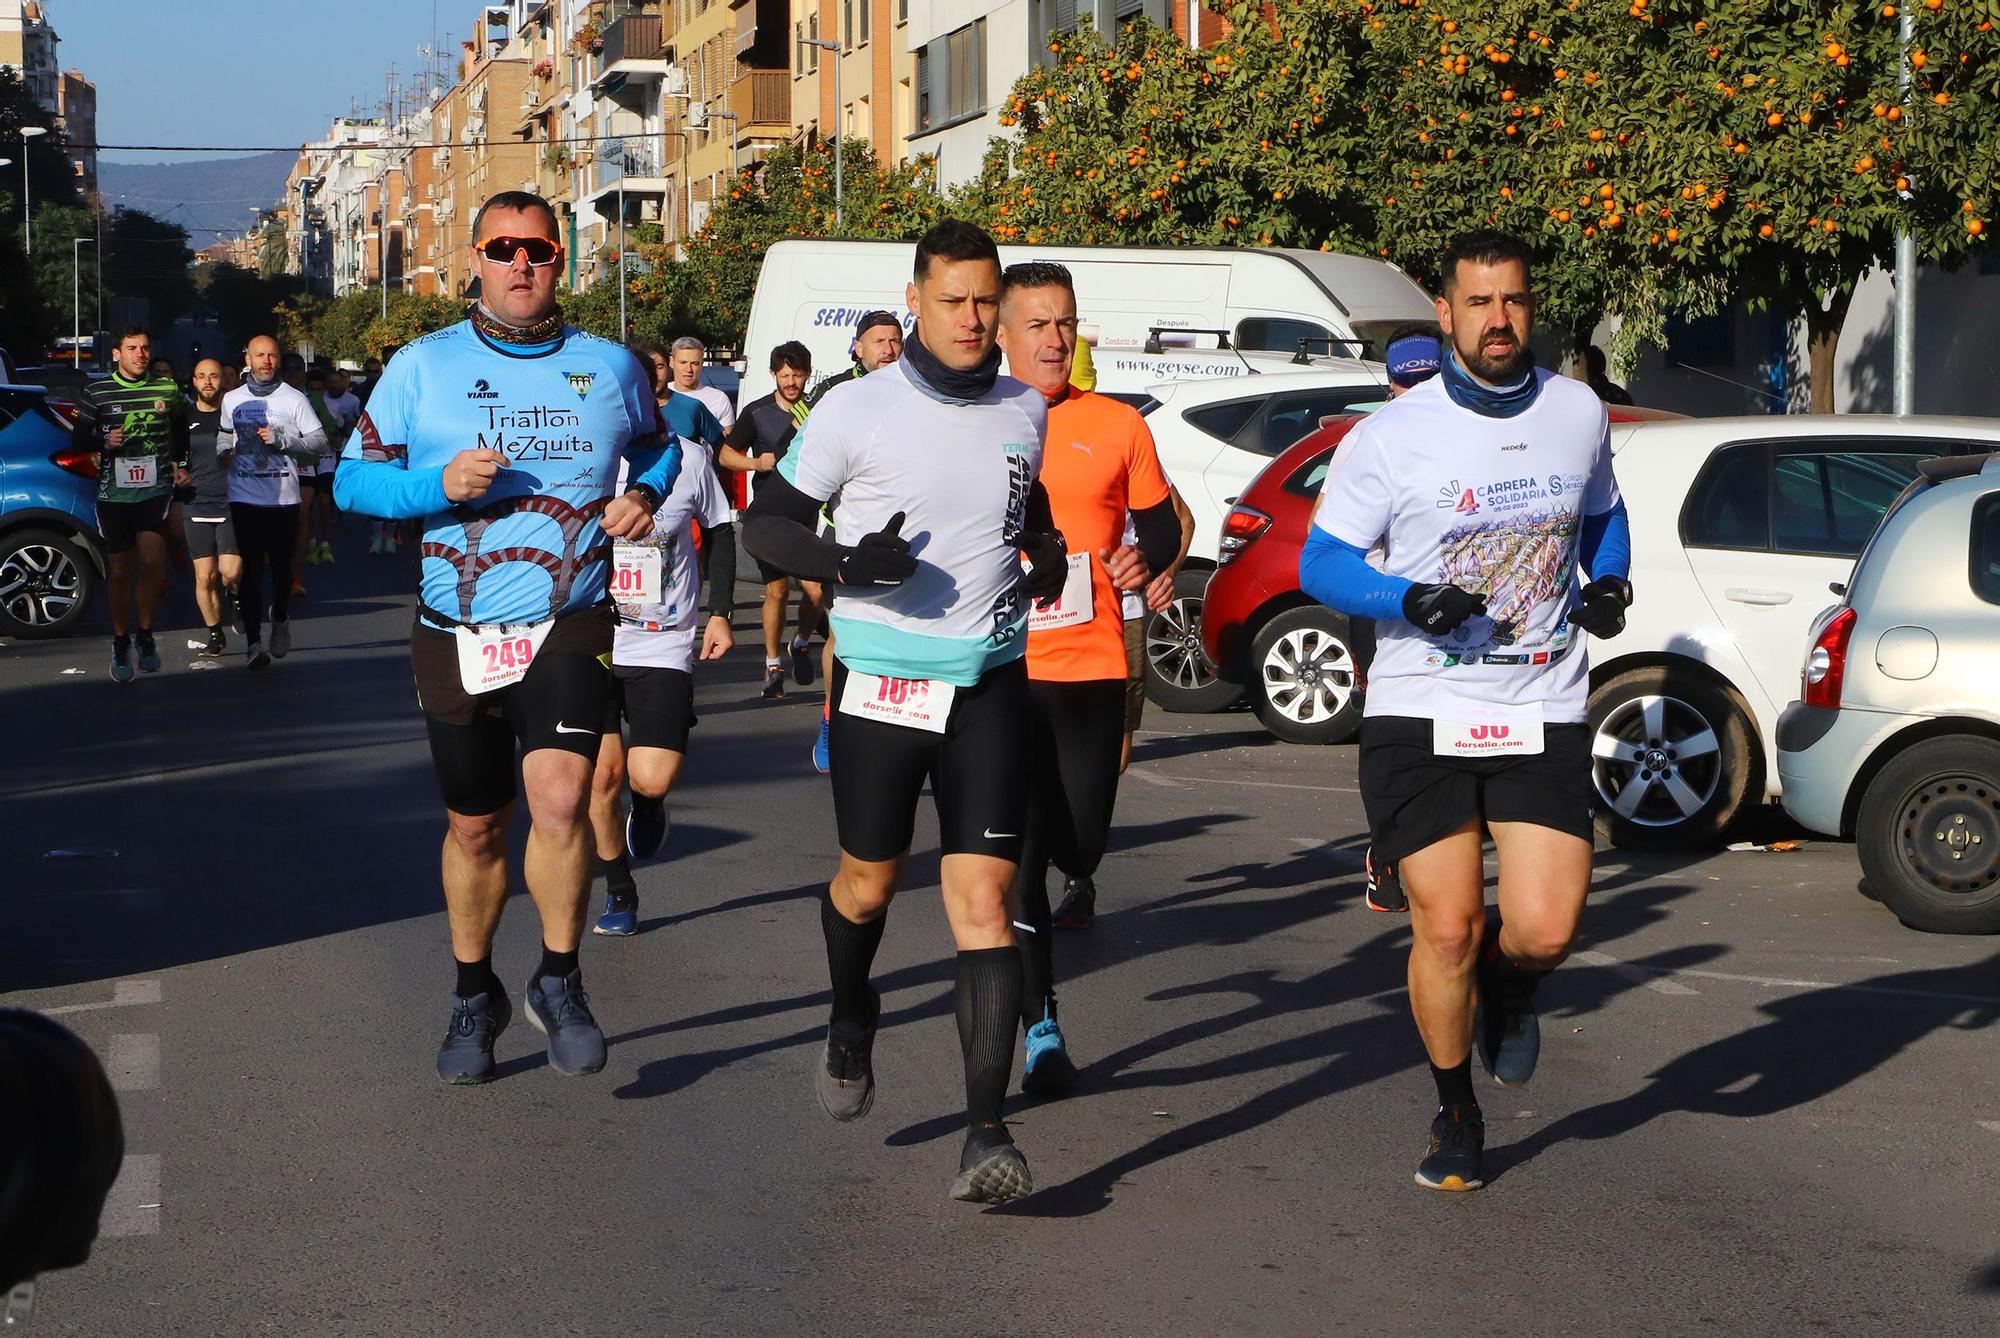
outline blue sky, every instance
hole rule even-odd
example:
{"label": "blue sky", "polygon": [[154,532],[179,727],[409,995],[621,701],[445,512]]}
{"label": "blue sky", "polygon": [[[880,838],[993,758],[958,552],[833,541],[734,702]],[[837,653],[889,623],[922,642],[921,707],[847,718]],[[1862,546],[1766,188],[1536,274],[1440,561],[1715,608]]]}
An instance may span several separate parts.
{"label": "blue sky", "polygon": [[[99,142],[135,144],[293,146],[323,135],[332,116],[349,114],[350,98],[359,102],[361,115],[377,115],[392,62],[406,87],[425,66],[419,51],[437,32],[449,72],[481,6],[475,0],[89,0],[42,0],[61,41],[58,55],[63,68],[77,67],[98,86]],[[177,155],[122,152],[108,156],[124,162],[172,161]]]}

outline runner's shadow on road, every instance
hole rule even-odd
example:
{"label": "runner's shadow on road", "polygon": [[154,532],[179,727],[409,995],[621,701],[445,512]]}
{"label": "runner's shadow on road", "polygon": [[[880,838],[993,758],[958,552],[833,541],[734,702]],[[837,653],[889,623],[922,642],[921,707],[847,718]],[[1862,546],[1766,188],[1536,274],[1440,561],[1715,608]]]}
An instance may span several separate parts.
{"label": "runner's shadow on road", "polygon": [[1970,1289],[1977,1291],[2000,1292],[2000,1256],[1996,1258],[1977,1273],[1972,1280]]}
{"label": "runner's shadow on road", "polygon": [[1946,1029],[1985,1030],[2000,1021],[2000,997],[1994,994],[1994,981],[2000,978],[2000,951],[1978,962],[1954,967],[1888,973],[1850,984],[1792,994],[1760,1006],[1769,1021],[1688,1051],[1652,1072],[1645,1086],[1625,1097],[1570,1114],[1519,1143],[1488,1152],[1488,1182],[1567,1142],[1615,1138],[1634,1132],[1664,1114],[1685,1113],[1740,1119],[1764,1118],[1801,1107],[1840,1090],[1877,1069],[1934,1032]]}
{"label": "runner's shadow on road", "polygon": [[[826,884],[822,881],[796,887],[747,895],[677,914],[661,916],[642,922],[639,927],[641,932],[683,924],[716,915],[804,900],[816,900],[823,894]],[[737,840],[748,839],[742,834],[730,833]],[[677,851],[676,856],[688,853]],[[719,844],[734,844],[730,841]]]}
{"label": "runner's shadow on road", "polygon": [[1150,737],[1142,740],[1135,739],[1130,760],[1131,764],[1156,763],[1186,756],[1193,756],[1244,748],[1263,749],[1281,745],[1281,741],[1260,727],[1239,730],[1203,732]]}

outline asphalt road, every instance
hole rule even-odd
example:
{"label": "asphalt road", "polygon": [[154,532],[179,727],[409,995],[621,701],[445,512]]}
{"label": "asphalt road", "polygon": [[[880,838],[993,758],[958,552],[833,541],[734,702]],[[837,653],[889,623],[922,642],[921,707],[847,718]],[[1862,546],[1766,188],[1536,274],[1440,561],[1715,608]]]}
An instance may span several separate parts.
{"label": "asphalt road", "polygon": [[[815,902],[835,849],[829,795],[806,761],[820,692],[757,702],[754,646],[702,673],[698,728],[667,851],[641,871],[643,935],[586,942],[584,968],[612,1046],[608,1070],[588,1080],[558,1077],[524,1023],[502,1037],[503,1080],[481,1089],[442,1088],[431,1071],[452,981],[435,866],[441,823],[404,662],[414,561],[364,558],[351,536],[298,615],[294,655],[265,674],[191,668],[184,594],[163,674],[124,688],[109,681],[101,637],[0,649],[8,759],[0,833],[0,977],[8,1002],[61,1012],[109,1063],[122,1092],[130,1157],[90,1264],[43,1280],[34,1327],[45,1334],[1087,1334],[1994,1333],[2000,1326],[2000,1236],[1993,1203],[2000,1119],[1992,1040],[2000,1008],[2000,942],[1920,936],[1860,895],[1850,848],[1673,859],[1602,851],[1581,953],[1546,986],[1543,1067],[1527,1090],[1485,1089],[1494,1183],[1476,1196],[1429,1195],[1410,1184],[1432,1101],[1403,990],[1406,922],[1363,909],[1354,750],[1280,746],[1245,716],[1150,716],[1122,797],[1095,930],[1059,940],[1065,1023],[1085,1072],[1070,1100],[1009,1108],[1041,1192],[991,1212],[949,1202],[962,1096],[930,814],[877,966],[886,1003],[873,1114],[853,1127],[827,1121],[809,1091],[827,1000]],[[537,955],[533,909],[517,895],[495,961],[517,993]]]}

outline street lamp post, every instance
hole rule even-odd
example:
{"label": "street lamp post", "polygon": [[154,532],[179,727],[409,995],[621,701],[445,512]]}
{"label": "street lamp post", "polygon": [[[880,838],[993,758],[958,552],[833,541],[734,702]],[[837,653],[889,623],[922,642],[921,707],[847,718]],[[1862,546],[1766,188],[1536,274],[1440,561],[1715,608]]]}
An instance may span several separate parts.
{"label": "street lamp post", "polygon": [[816,48],[831,53],[834,78],[835,106],[834,126],[835,160],[835,219],[837,228],[842,221],[844,143],[840,130],[841,119],[844,114],[841,92],[840,46],[837,40],[798,38],[799,46]]}
{"label": "street lamp post", "polygon": [[[1894,414],[1903,415],[1914,413],[1917,261],[1915,239],[1906,217],[1895,239],[1893,274],[1892,406]],[[1901,14],[1898,77],[1899,100],[1906,103],[1910,100],[1912,78],[1909,52],[1914,40],[1914,7],[1906,7]],[[1905,200],[1906,216],[1910,202]]]}
{"label": "street lamp post", "polygon": [[47,134],[46,128],[38,126],[23,126],[20,132],[23,143],[23,206],[24,248],[27,255],[32,258],[31,208],[28,140]]}
{"label": "street lamp post", "polygon": [[708,120],[729,120],[732,125],[731,141],[732,159],[732,179],[740,174],[740,116],[733,112],[708,110],[705,114]]}
{"label": "street lamp post", "polygon": [[95,244],[95,239],[90,237],[78,237],[73,239],[73,339],[71,353],[72,367],[80,367],[81,350],[80,335],[80,247],[85,244]]}

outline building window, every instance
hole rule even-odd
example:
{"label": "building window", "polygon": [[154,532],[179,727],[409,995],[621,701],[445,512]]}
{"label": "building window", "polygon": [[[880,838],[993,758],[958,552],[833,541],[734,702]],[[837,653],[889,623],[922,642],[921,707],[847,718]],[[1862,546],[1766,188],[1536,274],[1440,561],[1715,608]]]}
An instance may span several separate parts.
{"label": "building window", "polygon": [[865,45],[870,39],[871,31],[873,0],[861,0],[858,33],[858,44]]}
{"label": "building window", "polygon": [[[808,18],[808,40],[816,44],[820,39],[819,16],[815,13]],[[816,45],[812,45],[807,48],[809,55],[808,72],[817,73],[819,69],[821,48]]]}
{"label": "building window", "polygon": [[803,21],[795,21],[794,28],[793,58],[790,63],[793,70],[795,79],[804,77],[807,59],[803,43],[805,36],[805,26]]}
{"label": "building window", "polygon": [[844,51],[853,51],[855,41],[854,0],[843,0],[842,9],[840,39]]}
{"label": "building window", "polygon": [[897,0],[896,9],[896,23],[901,24],[907,24],[909,17],[909,0]]}
{"label": "building window", "polygon": [[946,37],[949,64],[945,113],[948,119],[956,120],[977,114],[985,108],[984,90],[986,21],[982,18]]}
{"label": "building window", "polygon": [[931,90],[932,86],[931,69],[933,62],[932,43],[917,49],[915,67],[915,110],[914,119],[915,129],[920,132],[930,129],[932,122]]}

